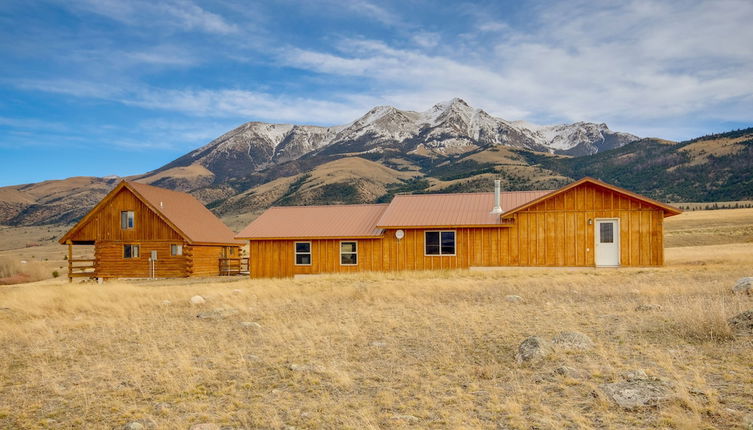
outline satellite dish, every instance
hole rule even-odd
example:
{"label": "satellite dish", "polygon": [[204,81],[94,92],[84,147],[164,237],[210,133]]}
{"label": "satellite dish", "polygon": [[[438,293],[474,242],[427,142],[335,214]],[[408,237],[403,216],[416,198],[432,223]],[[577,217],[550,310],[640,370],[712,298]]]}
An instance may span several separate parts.
{"label": "satellite dish", "polygon": [[399,240],[401,240],[404,236],[405,235],[403,230],[396,230],[395,235],[395,237]]}

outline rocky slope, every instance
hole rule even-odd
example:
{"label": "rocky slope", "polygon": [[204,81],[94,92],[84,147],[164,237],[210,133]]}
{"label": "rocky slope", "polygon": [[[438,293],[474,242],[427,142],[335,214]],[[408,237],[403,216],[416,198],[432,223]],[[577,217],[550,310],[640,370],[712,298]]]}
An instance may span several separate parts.
{"label": "rocky slope", "polygon": [[503,146],[544,152],[576,155],[585,155],[619,147],[639,138],[630,134],[610,131],[606,125],[580,122],[550,126],[540,126],[522,122],[511,122],[492,116],[480,109],[473,108],[460,98],[436,105],[424,112],[403,111],[390,106],[376,107],[346,126],[324,127],[253,122],[247,123],[229,132],[206,145],[148,174],[144,178],[177,168],[198,165],[208,170],[214,177],[214,182],[221,182],[231,178],[241,178],[269,167],[301,158],[321,154],[331,155],[381,152],[392,150],[434,157],[440,157],[468,152],[491,146]]}

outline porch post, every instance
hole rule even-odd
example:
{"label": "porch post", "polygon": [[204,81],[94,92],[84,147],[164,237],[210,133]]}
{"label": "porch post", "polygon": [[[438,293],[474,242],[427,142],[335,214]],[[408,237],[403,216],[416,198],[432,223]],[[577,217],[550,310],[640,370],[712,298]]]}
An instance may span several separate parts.
{"label": "porch post", "polygon": [[68,275],[69,283],[72,283],[73,277],[71,276],[73,267],[72,266],[72,259],[73,255],[72,248],[72,243],[69,239],[66,243],[68,247]]}

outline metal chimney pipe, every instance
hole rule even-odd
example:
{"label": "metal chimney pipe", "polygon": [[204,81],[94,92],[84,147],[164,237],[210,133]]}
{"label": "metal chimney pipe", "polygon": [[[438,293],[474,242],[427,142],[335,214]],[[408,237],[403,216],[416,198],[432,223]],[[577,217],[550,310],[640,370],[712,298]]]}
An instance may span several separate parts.
{"label": "metal chimney pipe", "polygon": [[495,205],[490,213],[494,215],[502,214],[501,201],[501,182],[498,178],[495,182],[495,188],[494,197],[495,201],[494,203]]}

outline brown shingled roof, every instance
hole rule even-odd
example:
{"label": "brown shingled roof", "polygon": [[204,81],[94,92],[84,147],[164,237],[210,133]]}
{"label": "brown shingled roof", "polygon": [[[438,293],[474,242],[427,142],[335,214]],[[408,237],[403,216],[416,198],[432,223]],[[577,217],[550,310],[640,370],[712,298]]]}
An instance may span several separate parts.
{"label": "brown shingled roof", "polygon": [[[476,226],[499,225],[499,215],[494,215],[490,213],[494,205],[494,193],[459,193],[455,194],[429,194],[399,195],[394,198],[389,206],[377,223],[377,227],[388,228],[419,227]],[[523,191],[519,192],[501,192],[501,206],[503,211],[507,211],[545,195],[551,191]]]}
{"label": "brown shingled roof", "polygon": [[214,214],[195,198],[189,194],[165,189],[135,182],[126,182],[126,186],[138,196],[142,197],[153,209],[182,233],[189,242],[194,243],[234,244],[239,242],[234,238],[234,233],[218,218]]}
{"label": "brown shingled roof", "polygon": [[252,222],[235,237],[239,239],[306,238],[346,237],[355,238],[378,237],[382,235],[382,230],[376,227],[376,222],[388,206],[387,204],[358,205],[303,206],[289,207],[273,207],[269,209]]}

